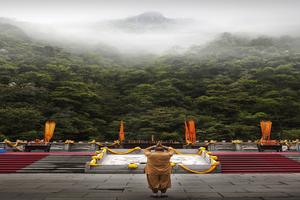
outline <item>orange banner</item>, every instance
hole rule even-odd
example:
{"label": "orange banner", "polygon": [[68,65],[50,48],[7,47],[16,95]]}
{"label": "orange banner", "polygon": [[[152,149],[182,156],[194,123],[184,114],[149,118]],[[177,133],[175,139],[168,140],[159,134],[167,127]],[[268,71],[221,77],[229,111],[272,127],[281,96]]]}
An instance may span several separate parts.
{"label": "orange banner", "polygon": [[48,143],[51,139],[53,136],[56,124],[55,121],[51,120],[47,120],[49,121],[46,121],[45,125],[44,138],[45,142]]}
{"label": "orange banner", "polygon": [[262,139],[266,140],[270,140],[270,136],[271,132],[272,122],[270,121],[262,121],[260,122],[262,134]]}
{"label": "orange banner", "polygon": [[190,137],[188,138],[190,138],[190,142],[193,144],[196,143],[196,133],[195,122],[193,120],[189,120],[188,123],[189,133]]}
{"label": "orange banner", "polygon": [[120,124],[119,137],[119,141],[121,142],[125,140],[124,125],[123,121],[122,120]]}
{"label": "orange banner", "polygon": [[196,143],[196,131],[195,124],[194,120],[188,120],[190,121],[185,121],[185,136],[186,144],[192,143],[192,144]]}
{"label": "orange banner", "polygon": [[190,135],[187,123],[185,120],[185,136],[186,144],[190,143]]}

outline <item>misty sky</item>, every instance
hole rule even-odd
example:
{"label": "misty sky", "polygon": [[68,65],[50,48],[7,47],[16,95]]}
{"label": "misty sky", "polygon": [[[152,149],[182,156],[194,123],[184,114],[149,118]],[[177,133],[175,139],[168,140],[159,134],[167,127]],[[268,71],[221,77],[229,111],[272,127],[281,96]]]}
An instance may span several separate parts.
{"label": "misty sky", "polygon": [[266,21],[274,23],[280,23],[283,21],[286,23],[299,23],[299,16],[300,0],[0,0],[0,16],[14,18],[25,21],[44,22],[52,22],[97,20],[111,18],[121,18],[141,13],[147,11],[158,11],[170,17],[179,17],[203,19],[227,23],[235,21],[245,21],[245,23],[250,23]]}
{"label": "misty sky", "polygon": [[[202,43],[213,38],[216,34],[224,32],[264,34],[274,36],[287,35],[300,36],[300,0],[0,0],[0,17],[11,18],[20,21],[32,22],[51,26],[54,32],[50,34],[49,29],[44,31],[47,35],[57,35],[60,37],[70,38],[72,34],[75,40],[89,41],[98,41],[110,44],[113,46],[132,46],[133,49],[140,45],[143,48],[167,49],[175,45],[188,46]],[[197,20],[199,23],[192,27],[184,27],[172,32],[163,31],[159,34],[149,33],[141,35],[124,33],[111,32],[104,30],[101,32],[93,32],[84,28],[80,28],[79,24],[84,25],[91,23],[109,19],[123,19],[127,17],[137,15],[149,11],[155,11],[160,12],[165,16],[171,18],[185,18]],[[73,24],[71,28],[65,24]]]}

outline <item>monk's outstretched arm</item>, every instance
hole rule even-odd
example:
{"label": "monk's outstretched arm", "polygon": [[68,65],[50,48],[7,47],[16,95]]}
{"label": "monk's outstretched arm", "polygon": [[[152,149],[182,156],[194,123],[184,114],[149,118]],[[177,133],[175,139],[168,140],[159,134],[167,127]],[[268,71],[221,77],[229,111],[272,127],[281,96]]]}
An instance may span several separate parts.
{"label": "monk's outstretched arm", "polygon": [[147,148],[144,150],[144,154],[147,156],[151,154],[151,150],[153,150],[156,146],[157,145],[152,145],[154,146],[151,146]]}
{"label": "monk's outstretched arm", "polygon": [[171,156],[174,154],[175,154],[175,152],[173,148],[172,147],[168,147],[168,151]]}
{"label": "monk's outstretched arm", "polygon": [[165,150],[167,150],[170,155],[173,155],[175,152],[173,148],[172,147],[162,146]]}

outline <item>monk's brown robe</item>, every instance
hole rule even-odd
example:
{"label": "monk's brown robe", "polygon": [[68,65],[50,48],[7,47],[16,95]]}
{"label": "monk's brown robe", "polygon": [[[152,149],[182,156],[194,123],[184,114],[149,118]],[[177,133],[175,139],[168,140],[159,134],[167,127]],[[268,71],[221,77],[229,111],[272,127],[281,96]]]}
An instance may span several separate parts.
{"label": "monk's brown robe", "polygon": [[171,179],[170,175],[172,170],[172,167],[170,163],[170,159],[174,153],[172,149],[167,152],[158,151],[152,152],[151,151],[146,149],[145,152],[144,152],[147,158],[147,163],[145,168],[145,172],[147,175],[148,184],[151,189],[163,190],[171,187]]}

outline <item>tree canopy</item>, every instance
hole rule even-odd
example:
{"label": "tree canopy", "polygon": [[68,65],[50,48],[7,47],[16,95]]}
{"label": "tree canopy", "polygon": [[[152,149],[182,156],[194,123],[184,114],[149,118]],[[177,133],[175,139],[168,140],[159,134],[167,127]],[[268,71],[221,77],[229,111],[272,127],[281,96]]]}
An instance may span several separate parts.
{"label": "tree canopy", "polygon": [[287,37],[277,38],[262,37],[254,38],[245,38],[226,33],[205,46],[193,46],[185,54],[169,54],[153,57],[145,63],[143,57],[131,64],[124,59],[107,57],[96,53],[72,53],[64,49],[31,39],[16,27],[6,24],[0,24],[0,138],[19,139],[33,139],[42,136],[45,119],[51,119],[57,122],[54,139],[59,140],[71,139],[78,140],[117,140],[120,119],[125,122],[126,139],[150,139],[153,134],[157,139],[182,141],[184,136],[184,121],[191,118],[196,120],[198,139],[230,140],[235,139],[258,139],[260,135],[259,120],[267,119],[273,121],[272,138],[298,139],[300,135],[300,68],[299,39]]}

